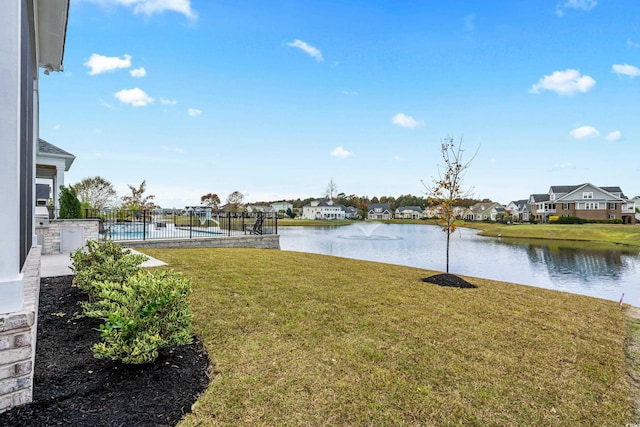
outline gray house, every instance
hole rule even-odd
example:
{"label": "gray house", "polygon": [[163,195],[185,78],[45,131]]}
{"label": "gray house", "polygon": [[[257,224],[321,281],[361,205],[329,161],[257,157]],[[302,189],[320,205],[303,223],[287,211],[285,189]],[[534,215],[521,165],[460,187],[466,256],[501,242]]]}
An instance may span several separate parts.
{"label": "gray house", "polygon": [[395,215],[395,219],[422,219],[424,216],[424,212],[422,208],[418,206],[405,206],[396,208]]}
{"label": "gray house", "polygon": [[393,214],[389,204],[387,203],[376,203],[374,204],[369,204],[367,211],[367,219],[393,219]]}
{"label": "gray house", "polygon": [[518,221],[523,222],[529,221],[529,218],[531,210],[528,199],[521,199],[523,200],[512,201],[507,205],[506,210],[510,212],[514,219]]}

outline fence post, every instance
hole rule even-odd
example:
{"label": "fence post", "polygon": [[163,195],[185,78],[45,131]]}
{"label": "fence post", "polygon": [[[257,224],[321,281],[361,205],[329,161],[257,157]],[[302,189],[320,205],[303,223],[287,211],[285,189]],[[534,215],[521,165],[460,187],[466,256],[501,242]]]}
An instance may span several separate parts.
{"label": "fence post", "polygon": [[277,212],[274,216],[275,222],[275,233],[277,236],[278,232],[278,215]]}
{"label": "fence post", "polygon": [[143,209],[142,213],[143,217],[143,240],[146,240],[146,216],[147,210]]}
{"label": "fence post", "polygon": [[231,236],[231,212],[227,212],[227,218],[228,236]]}
{"label": "fence post", "polygon": [[193,212],[191,209],[189,212],[189,238],[192,239],[192,226]]}

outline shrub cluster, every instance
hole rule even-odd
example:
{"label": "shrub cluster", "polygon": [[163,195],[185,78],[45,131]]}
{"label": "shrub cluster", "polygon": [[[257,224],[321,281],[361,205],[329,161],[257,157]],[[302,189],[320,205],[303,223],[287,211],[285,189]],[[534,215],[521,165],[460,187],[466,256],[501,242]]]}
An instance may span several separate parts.
{"label": "shrub cluster", "polygon": [[191,340],[191,327],[192,317],[187,299],[191,292],[191,282],[178,273],[168,270],[148,272],[142,270],[141,265],[147,258],[142,255],[135,254],[110,241],[101,242],[89,241],[84,249],[80,249],[71,256],[73,263],[72,269],[75,273],[74,284],[89,294],[89,301],[82,303],[84,316],[103,319],[100,329],[102,341],[93,346],[92,350],[96,358],[109,358],[131,364],[138,364],[152,362],[158,357],[160,349],[166,346],[188,344]]}
{"label": "shrub cluster", "polygon": [[95,241],[88,241],[84,248],[79,249],[71,255],[72,264],[71,269],[74,273],[73,284],[88,294],[91,301],[98,296],[93,282],[110,281],[121,283],[126,281],[128,277],[141,271],[141,264],[149,258],[140,254],[135,254],[110,240],[101,242]]}
{"label": "shrub cluster", "polygon": [[588,219],[571,216],[549,216],[549,222],[559,224],[581,224],[590,223],[613,224],[621,224],[623,220],[619,219]]}

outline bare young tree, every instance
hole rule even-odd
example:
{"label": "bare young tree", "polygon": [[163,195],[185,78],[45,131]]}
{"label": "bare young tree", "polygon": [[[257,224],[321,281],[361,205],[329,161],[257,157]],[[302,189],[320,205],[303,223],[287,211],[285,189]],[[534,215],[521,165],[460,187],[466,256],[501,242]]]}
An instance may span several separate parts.
{"label": "bare young tree", "polygon": [[477,154],[479,147],[471,158],[471,159],[465,162],[463,161],[462,136],[456,145],[453,136],[449,136],[441,140],[441,152],[444,163],[443,165],[438,165],[438,177],[432,177],[432,181],[431,186],[422,182],[426,189],[427,196],[434,202],[439,203],[441,208],[438,213],[439,224],[442,226],[442,230],[447,233],[446,250],[446,272],[449,273],[449,259],[450,237],[456,230],[454,209],[457,202],[461,199],[470,197],[472,189],[464,190],[462,185],[466,173]]}
{"label": "bare young tree", "polygon": [[135,187],[131,185],[127,184],[131,192],[131,194],[126,195],[122,197],[123,204],[122,208],[126,210],[137,210],[135,211],[149,210],[155,208],[156,206],[152,201],[155,197],[155,195],[150,195],[144,196],[146,189],[146,180],[143,180],[139,187]]}
{"label": "bare young tree", "polygon": [[332,177],[328,184],[327,188],[325,192],[325,197],[329,200],[333,200],[335,196],[337,193],[337,185]]}
{"label": "bare young tree", "polygon": [[111,183],[105,179],[99,176],[88,177],[73,185],[73,187],[80,201],[91,208],[100,210],[112,205],[116,198],[117,194]]}
{"label": "bare young tree", "polygon": [[244,195],[239,191],[234,191],[226,198],[227,210],[228,212],[235,213],[242,212],[242,205],[244,201]]}

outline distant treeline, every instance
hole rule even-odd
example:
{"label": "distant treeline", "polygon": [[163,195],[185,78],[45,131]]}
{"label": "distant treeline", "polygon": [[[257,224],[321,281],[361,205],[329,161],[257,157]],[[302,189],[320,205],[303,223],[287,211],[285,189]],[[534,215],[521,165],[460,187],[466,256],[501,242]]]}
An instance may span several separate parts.
{"label": "distant treeline", "polygon": [[[374,197],[351,195],[347,195],[344,193],[340,193],[332,199],[335,203],[359,209],[366,213],[368,205],[374,203],[388,203],[392,210],[404,206],[418,206],[422,208],[429,206],[437,206],[441,202],[436,199],[429,199],[423,196],[405,195],[401,195],[397,197],[389,196]],[[314,200],[320,199],[323,197],[313,197],[304,199],[288,200],[286,201],[293,204],[294,209],[300,209]],[[458,201],[455,206],[469,207],[479,202],[485,202],[489,201],[488,199],[480,200],[478,199],[466,198]],[[269,205],[275,201],[270,202],[261,202],[255,204],[265,205]]]}

